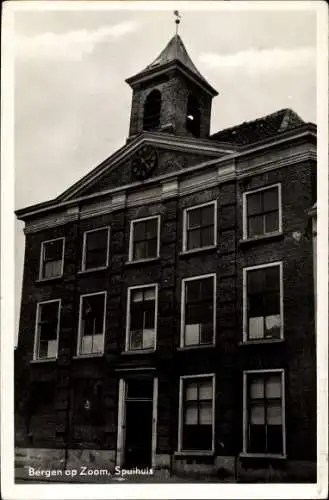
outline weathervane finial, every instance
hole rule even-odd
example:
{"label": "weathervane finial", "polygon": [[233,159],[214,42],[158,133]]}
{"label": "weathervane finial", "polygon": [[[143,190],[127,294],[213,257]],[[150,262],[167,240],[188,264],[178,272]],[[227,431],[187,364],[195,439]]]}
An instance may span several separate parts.
{"label": "weathervane finial", "polygon": [[176,36],[178,33],[178,27],[180,23],[181,17],[178,10],[175,10],[174,13],[175,17],[176,31]]}

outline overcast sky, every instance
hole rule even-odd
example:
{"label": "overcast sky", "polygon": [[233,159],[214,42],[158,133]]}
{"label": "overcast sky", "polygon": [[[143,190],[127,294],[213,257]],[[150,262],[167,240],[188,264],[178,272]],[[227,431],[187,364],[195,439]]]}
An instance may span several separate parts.
{"label": "overcast sky", "polygon": [[[174,34],[174,24],[172,10],[153,11],[151,2],[148,10],[84,11],[21,11],[15,13],[14,51],[15,55],[15,207],[20,208],[55,197],[124,144],[127,137],[130,113],[131,91],[125,80],[153,61]],[[307,121],[316,122],[316,13],[301,11],[192,11],[181,8],[180,34],[193,61],[203,75],[219,92],[213,103],[211,132],[268,114],[282,108],[291,108]],[[23,223],[17,223],[16,236],[16,306],[19,306],[24,246]]]}

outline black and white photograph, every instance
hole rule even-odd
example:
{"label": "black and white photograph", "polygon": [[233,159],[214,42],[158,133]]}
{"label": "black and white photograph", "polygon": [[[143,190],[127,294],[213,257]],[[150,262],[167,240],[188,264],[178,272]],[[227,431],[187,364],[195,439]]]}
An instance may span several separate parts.
{"label": "black and white photograph", "polygon": [[51,498],[84,498],[81,488],[93,485],[92,498],[286,498],[327,498],[328,473],[327,357],[328,347],[328,190],[327,121],[328,8],[325,2],[156,1],[144,2],[15,2],[7,2],[3,8],[2,85],[2,303],[2,415],[2,482],[8,492],[6,498]]}

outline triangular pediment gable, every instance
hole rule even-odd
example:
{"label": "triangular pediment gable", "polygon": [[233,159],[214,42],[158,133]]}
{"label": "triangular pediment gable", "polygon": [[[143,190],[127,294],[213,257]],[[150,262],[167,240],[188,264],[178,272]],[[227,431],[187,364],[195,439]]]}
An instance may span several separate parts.
{"label": "triangular pediment gable", "polygon": [[236,151],[236,149],[230,145],[215,143],[209,140],[193,140],[174,136],[167,134],[143,133],[121,148],[72,186],[56,198],[56,202],[64,202],[124,186],[128,186],[142,182],[134,174],[132,167],[133,159],[142,156],[145,146],[156,154],[156,165],[147,178],[154,177],[160,177],[201,163],[205,161],[223,157]]}

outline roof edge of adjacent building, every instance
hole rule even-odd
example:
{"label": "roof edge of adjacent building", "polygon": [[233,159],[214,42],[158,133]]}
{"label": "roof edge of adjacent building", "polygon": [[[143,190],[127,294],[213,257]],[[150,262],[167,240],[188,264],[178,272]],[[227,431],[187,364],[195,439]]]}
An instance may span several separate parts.
{"label": "roof edge of adjacent building", "polygon": [[253,120],[243,122],[237,125],[220,130],[210,136],[210,139],[216,141],[218,140],[230,143],[231,142],[242,146],[250,144],[255,141],[255,136],[259,140],[279,135],[285,132],[308,126],[316,131],[316,126],[314,123],[305,121],[293,110],[289,108],[283,108],[269,114],[257,118]]}

